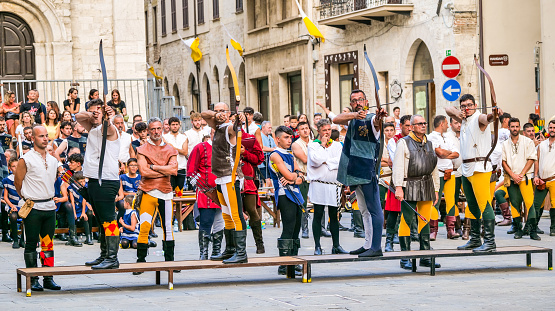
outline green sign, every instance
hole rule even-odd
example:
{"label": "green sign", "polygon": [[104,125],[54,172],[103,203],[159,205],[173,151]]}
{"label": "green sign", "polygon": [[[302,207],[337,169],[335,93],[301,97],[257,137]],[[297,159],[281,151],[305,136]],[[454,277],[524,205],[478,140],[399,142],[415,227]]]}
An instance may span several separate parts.
{"label": "green sign", "polygon": [[452,51],[450,49],[446,49],[448,50],[444,50],[446,51],[446,55],[444,56],[448,57],[446,56],[451,56],[452,55]]}

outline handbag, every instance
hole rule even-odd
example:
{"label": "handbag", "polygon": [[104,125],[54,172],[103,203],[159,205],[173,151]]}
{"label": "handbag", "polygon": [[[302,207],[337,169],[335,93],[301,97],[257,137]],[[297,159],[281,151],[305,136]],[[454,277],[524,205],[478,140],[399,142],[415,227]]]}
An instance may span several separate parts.
{"label": "handbag", "polygon": [[453,171],[453,169],[449,169],[444,171],[444,175],[443,177],[445,181],[447,181],[451,179],[451,175]]}
{"label": "handbag", "polygon": [[20,217],[23,219],[25,219],[33,208],[33,207],[35,203],[31,200],[29,199],[28,198],[20,209],[18,213],[19,217]]}
{"label": "handbag", "polygon": [[8,112],[5,114],[5,118],[8,119],[15,120],[19,119],[19,114],[17,114],[13,112]]}

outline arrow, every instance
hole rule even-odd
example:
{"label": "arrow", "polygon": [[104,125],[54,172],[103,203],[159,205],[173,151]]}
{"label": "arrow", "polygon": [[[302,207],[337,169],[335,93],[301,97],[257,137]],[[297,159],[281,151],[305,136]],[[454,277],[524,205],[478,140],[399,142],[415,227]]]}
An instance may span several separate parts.
{"label": "arrow", "polygon": [[453,90],[450,84],[444,91],[446,93],[450,95],[448,96],[452,96],[452,93],[459,93],[462,91],[459,89],[454,89],[453,87]]}

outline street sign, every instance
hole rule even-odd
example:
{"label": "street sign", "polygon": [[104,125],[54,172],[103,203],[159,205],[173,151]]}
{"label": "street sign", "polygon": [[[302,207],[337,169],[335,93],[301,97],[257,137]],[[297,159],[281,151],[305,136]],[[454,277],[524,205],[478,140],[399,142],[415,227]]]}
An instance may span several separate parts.
{"label": "street sign", "polygon": [[452,102],[457,100],[461,94],[461,85],[455,80],[454,79],[450,79],[445,82],[442,88],[442,93],[444,98],[448,101]]}
{"label": "street sign", "polygon": [[446,49],[445,52],[446,56],[445,54],[446,58],[447,56],[451,56],[452,54],[452,50],[448,49]]}
{"label": "street sign", "polygon": [[442,65],[442,71],[445,76],[449,78],[455,78],[460,72],[461,68],[459,60],[456,57],[452,56],[448,56],[443,60]]}
{"label": "street sign", "polygon": [[498,54],[496,55],[490,55],[489,58],[489,65],[492,66],[507,66],[509,63],[509,59],[507,54]]}

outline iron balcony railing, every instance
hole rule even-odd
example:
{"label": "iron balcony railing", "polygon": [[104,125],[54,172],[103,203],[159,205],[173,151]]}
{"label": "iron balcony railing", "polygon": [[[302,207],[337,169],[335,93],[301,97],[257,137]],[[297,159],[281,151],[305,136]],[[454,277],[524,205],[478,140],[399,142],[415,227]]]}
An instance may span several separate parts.
{"label": "iron balcony railing", "polygon": [[389,4],[405,4],[408,0],[320,0],[320,8],[319,6],[320,19],[324,19],[360,10],[378,7]]}

